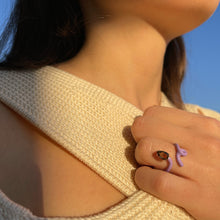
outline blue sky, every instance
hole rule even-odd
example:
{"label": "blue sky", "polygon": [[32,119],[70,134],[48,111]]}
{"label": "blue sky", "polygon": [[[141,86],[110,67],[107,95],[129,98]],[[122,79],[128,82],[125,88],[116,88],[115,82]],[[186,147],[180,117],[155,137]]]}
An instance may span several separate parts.
{"label": "blue sky", "polygon": [[[196,104],[200,105],[204,107],[213,109],[220,112],[220,46],[220,5],[217,10],[211,18],[199,27],[183,36],[186,43],[188,62],[188,66],[186,76],[182,88],[182,93],[184,102]],[[11,3],[15,0],[0,0],[0,33],[4,26],[5,18],[9,15]]]}
{"label": "blue sky", "polygon": [[184,36],[186,44],[187,49],[188,63],[187,75],[184,82],[182,89],[182,94],[185,102],[191,103],[198,104],[204,107],[210,108],[216,110],[220,112],[220,47],[220,5],[217,10],[211,18],[199,27]]}

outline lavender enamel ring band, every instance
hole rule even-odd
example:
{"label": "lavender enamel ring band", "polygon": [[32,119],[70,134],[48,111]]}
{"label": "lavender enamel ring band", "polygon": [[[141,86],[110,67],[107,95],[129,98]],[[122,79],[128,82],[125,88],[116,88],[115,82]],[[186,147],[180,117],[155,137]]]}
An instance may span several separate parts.
{"label": "lavender enamel ring band", "polygon": [[[169,164],[166,170],[164,171],[170,172],[171,169],[173,164],[172,159],[170,158],[168,153],[164,151],[158,151],[156,152],[158,157],[163,160],[167,160]],[[182,155],[182,157],[187,155],[187,151],[181,148],[180,147],[178,144],[174,144],[174,145],[176,148],[176,159],[179,166],[182,167],[183,165],[183,164],[180,158]]]}

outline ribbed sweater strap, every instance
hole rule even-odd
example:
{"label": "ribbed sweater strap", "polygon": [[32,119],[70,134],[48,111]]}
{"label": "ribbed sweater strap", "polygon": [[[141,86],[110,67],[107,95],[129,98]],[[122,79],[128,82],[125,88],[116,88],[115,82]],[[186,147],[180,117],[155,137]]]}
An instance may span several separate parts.
{"label": "ribbed sweater strap", "polygon": [[31,71],[4,71],[0,72],[0,100],[10,107],[78,158],[123,193],[128,196],[135,192],[137,189],[133,181],[134,170],[138,167],[134,157],[135,144],[130,131],[130,127],[135,117],[142,114],[142,111],[115,95],[99,87],[73,75],[49,66]]}

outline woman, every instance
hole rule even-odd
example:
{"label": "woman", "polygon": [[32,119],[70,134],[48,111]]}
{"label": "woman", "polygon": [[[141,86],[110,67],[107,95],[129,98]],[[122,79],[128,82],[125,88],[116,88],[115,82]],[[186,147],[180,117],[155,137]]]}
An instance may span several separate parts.
{"label": "woman", "polygon": [[37,219],[43,217],[50,219],[58,216],[62,219],[212,219],[220,219],[219,205],[220,201],[220,164],[218,158],[220,151],[220,121],[220,115],[216,112],[193,105],[184,105],[181,98],[180,89],[185,69],[185,52],[181,35],[197,27],[211,16],[219,4],[219,0],[153,1],[105,1],[101,0],[57,1],[50,2],[45,1],[17,1],[7,30],[3,33],[2,46],[5,42],[10,29],[16,30],[12,48],[5,61],[0,64],[2,70],[0,76],[0,108],[1,132],[0,189],[0,218],[5,219]]}

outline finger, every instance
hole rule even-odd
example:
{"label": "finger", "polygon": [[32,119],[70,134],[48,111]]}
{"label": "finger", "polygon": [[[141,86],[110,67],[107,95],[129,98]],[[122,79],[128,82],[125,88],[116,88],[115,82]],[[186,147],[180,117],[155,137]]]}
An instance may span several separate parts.
{"label": "finger", "polygon": [[191,178],[197,173],[198,167],[198,163],[196,166],[196,158],[193,158],[193,154],[191,153],[187,155],[184,157],[179,158],[183,164],[182,168],[176,159],[177,153],[177,151],[175,145],[168,142],[162,140],[149,137],[144,137],[146,138],[141,139],[138,143],[135,150],[135,158],[138,163],[142,165],[146,165],[162,170],[166,170],[169,165],[170,162],[167,160],[162,160],[158,157],[156,152],[159,151],[164,151],[168,153],[171,160],[172,160],[173,164],[170,172],[177,175],[189,178]]}
{"label": "finger", "polygon": [[145,110],[143,116],[150,117],[156,117],[160,119],[165,121],[172,122],[173,124],[185,126],[186,127],[192,125],[192,121],[193,122],[200,120],[200,119],[206,117],[203,115],[194,113],[174,108],[167,107],[161,106],[156,106],[156,105],[150,107]]}
{"label": "finger", "polygon": [[144,122],[143,118],[137,122],[139,124],[135,124],[131,129],[132,134],[137,143],[142,139],[146,137],[151,137],[155,139],[159,139],[172,144],[177,143],[184,149],[188,152],[188,156],[186,156],[199,164],[203,164],[206,166],[211,165],[215,165],[216,158],[219,154],[220,144],[220,139],[203,133],[174,125],[168,122],[165,122],[156,118],[149,118],[147,123]]}
{"label": "finger", "polygon": [[190,180],[159,170],[153,169],[149,167],[145,166],[144,166],[137,169],[135,175],[135,181],[137,185],[140,189],[153,195],[161,199],[185,208],[193,201],[194,201],[194,195],[196,195],[197,191],[197,187],[196,183]]}
{"label": "finger", "polygon": [[186,127],[191,126],[195,124],[198,124],[205,116],[203,115],[190,112],[174,108],[159,106],[155,106],[157,105],[147,108],[144,112],[143,117],[147,117],[145,118],[151,117],[155,117],[162,120],[181,126]]}
{"label": "finger", "polygon": [[171,143],[178,143],[184,146],[190,145],[187,142],[187,138],[190,134],[192,132],[185,128],[166,121],[153,117],[148,118],[142,117],[138,117],[134,122],[131,128],[131,130],[132,134],[137,143],[138,142],[147,135],[148,136],[155,138],[164,140]]}
{"label": "finger", "polygon": [[199,114],[194,113],[174,108],[158,106],[151,106],[145,110],[143,116],[141,116],[147,120],[150,118],[154,117],[173,124],[187,128],[193,128],[203,132],[211,134],[216,137],[220,137],[220,121],[216,120],[216,119]]}

